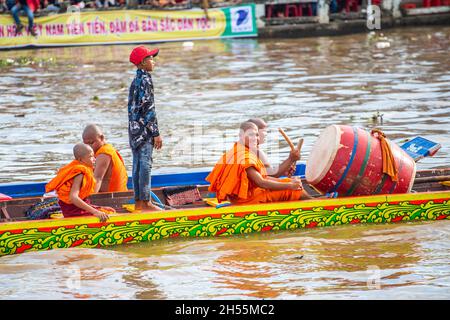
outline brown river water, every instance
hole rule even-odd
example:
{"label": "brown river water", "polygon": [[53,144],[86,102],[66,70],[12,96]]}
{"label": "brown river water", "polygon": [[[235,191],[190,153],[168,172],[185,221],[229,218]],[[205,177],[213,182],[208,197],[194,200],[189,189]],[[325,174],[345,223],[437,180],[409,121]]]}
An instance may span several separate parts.
{"label": "brown river water", "polygon": [[[251,117],[262,117],[269,123],[269,135],[265,147],[274,163],[280,161],[288,154],[288,148],[275,129],[282,126],[292,139],[305,138],[302,154],[304,161],[321,131],[330,124],[348,124],[368,128],[380,127],[391,140],[399,143],[419,135],[440,143],[443,147],[434,157],[421,160],[417,169],[444,168],[450,165],[450,27],[422,27],[391,30],[384,33],[387,40],[368,34],[302,39],[242,39],[163,43],[153,76],[158,117],[164,142],[163,150],[154,153],[153,173],[183,172],[209,169],[235,139],[239,123]],[[347,299],[450,299],[450,221],[389,225],[349,226],[220,238],[168,240],[102,249],[69,249],[30,253],[0,258],[0,298],[101,299],[105,298],[136,299]],[[132,45],[120,45],[9,51],[0,51],[0,183],[50,180],[58,168],[71,159],[72,146],[79,141],[85,124],[94,122],[102,125],[108,140],[122,152],[127,168],[131,172],[131,153],[128,146],[126,110],[128,87],[135,73],[127,59]],[[382,48],[380,41],[389,42],[390,46]]]}

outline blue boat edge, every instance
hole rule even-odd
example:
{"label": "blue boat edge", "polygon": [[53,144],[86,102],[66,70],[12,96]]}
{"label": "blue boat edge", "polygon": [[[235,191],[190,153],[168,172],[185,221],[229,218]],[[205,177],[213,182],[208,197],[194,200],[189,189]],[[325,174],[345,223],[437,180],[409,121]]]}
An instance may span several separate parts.
{"label": "blue boat edge", "polygon": [[[152,188],[157,188],[169,186],[205,185],[209,185],[205,179],[210,172],[211,171],[201,171],[199,172],[190,172],[170,174],[158,174],[152,175]],[[48,182],[20,182],[16,183],[0,183],[0,193],[4,194],[13,198],[19,198],[41,196],[45,193],[45,186]],[[305,174],[306,166],[303,162],[296,166],[295,176],[299,176],[303,178]],[[131,176],[129,177],[127,185],[130,190],[133,188]]]}

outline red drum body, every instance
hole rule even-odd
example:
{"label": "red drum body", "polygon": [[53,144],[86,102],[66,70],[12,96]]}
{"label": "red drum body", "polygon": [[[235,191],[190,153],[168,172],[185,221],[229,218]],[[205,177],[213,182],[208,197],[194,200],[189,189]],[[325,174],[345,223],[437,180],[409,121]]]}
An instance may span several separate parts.
{"label": "red drum body", "polygon": [[415,179],[416,165],[413,159],[404,151],[394,143],[388,140],[398,169],[398,182],[393,182],[390,176],[382,172],[382,154],[380,141],[368,132],[360,128],[342,125],[331,125],[322,132],[312,149],[306,164],[306,181],[322,193],[338,192],[340,196],[348,196],[381,194],[404,193],[410,192]]}

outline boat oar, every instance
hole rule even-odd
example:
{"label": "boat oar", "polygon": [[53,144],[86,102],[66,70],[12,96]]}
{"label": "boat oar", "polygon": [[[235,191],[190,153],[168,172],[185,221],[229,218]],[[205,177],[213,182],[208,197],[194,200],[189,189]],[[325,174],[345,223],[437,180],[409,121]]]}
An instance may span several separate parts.
{"label": "boat oar", "polygon": [[444,175],[442,176],[425,177],[421,177],[415,178],[414,183],[426,183],[437,182],[450,181],[450,175]]}

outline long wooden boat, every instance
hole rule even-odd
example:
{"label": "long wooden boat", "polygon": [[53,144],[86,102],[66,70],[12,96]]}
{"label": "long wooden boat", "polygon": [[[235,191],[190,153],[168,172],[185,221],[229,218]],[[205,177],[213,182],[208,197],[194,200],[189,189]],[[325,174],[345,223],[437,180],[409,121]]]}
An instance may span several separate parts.
{"label": "long wooden boat", "polygon": [[[18,198],[12,200],[0,202],[0,211],[3,215],[0,225],[0,255],[6,255],[59,248],[80,247],[95,248],[105,246],[156,240],[166,238],[187,237],[224,236],[274,230],[290,230],[300,228],[311,228],[349,224],[376,223],[395,223],[409,221],[450,219],[450,186],[443,181],[450,180],[450,169],[417,171],[413,192],[406,194],[383,194],[332,199],[316,199],[255,205],[230,206],[218,208],[210,206],[201,201],[155,213],[129,213],[121,206],[130,202],[133,197],[132,191],[112,193],[101,193],[90,196],[93,204],[113,206],[118,211],[106,222],[102,223],[95,217],[86,217],[32,220],[27,220],[25,213],[26,209],[42,199],[31,195],[38,192],[42,193],[44,183],[18,185],[4,184],[0,185],[0,193],[13,194]],[[155,194],[162,199],[161,188],[166,185],[197,185],[202,196],[206,197],[208,193],[204,178],[208,172],[198,172],[193,174],[163,175],[153,177]],[[305,189],[315,196],[319,195],[304,182]],[[304,174],[304,166],[298,166],[297,174]]]}

